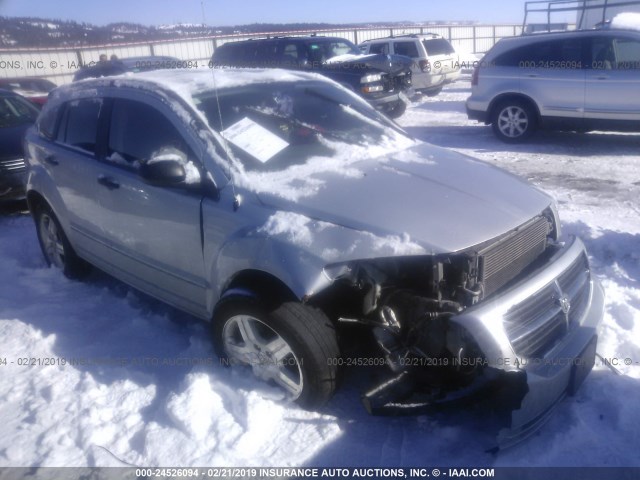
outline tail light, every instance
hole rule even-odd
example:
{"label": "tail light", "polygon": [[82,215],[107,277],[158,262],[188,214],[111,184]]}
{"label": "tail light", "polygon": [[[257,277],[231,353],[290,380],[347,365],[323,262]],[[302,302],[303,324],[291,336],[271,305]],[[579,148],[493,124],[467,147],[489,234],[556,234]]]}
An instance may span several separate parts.
{"label": "tail light", "polygon": [[430,71],[431,67],[430,68],[430,63],[429,61],[425,59],[421,59],[420,61],[419,59],[419,66],[422,71],[422,72],[426,72]]}

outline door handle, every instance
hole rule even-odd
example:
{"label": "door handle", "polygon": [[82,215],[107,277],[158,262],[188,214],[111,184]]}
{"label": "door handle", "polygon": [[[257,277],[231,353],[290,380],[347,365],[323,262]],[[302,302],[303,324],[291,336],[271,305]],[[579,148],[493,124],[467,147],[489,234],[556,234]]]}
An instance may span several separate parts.
{"label": "door handle", "polygon": [[604,75],[602,75],[597,77],[596,76],[597,80],[607,80],[611,77]]}
{"label": "door handle", "polygon": [[56,159],[54,155],[50,154],[44,157],[44,161],[54,166],[55,166],[59,165],[59,161]]}
{"label": "door handle", "polygon": [[112,178],[104,175],[100,175],[97,180],[99,184],[103,185],[104,186],[110,190],[118,189],[120,186],[118,182]]}
{"label": "door handle", "polygon": [[538,74],[527,74],[526,76],[529,78],[539,78],[540,75]]}

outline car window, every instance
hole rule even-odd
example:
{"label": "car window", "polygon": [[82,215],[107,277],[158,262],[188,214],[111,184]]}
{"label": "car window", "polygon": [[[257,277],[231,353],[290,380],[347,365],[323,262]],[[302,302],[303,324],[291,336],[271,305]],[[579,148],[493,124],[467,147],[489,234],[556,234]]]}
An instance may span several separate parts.
{"label": "car window", "polygon": [[303,60],[299,54],[298,44],[294,42],[280,44],[281,48],[280,61],[284,63],[285,65],[294,66],[298,64],[300,60]]}
{"label": "car window", "polygon": [[85,150],[92,153],[96,152],[96,142],[99,116],[103,105],[103,100],[96,98],[71,101],[67,104],[65,110],[58,134],[57,140],[67,145]]}
{"label": "car window", "polygon": [[615,57],[615,53],[612,38],[604,37],[593,38],[591,45],[591,68],[597,70],[611,70],[614,66],[616,60]]}
{"label": "car window", "polygon": [[616,59],[615,68],[619,70],[640,70],[640,42],[632,39],[624,38],[617,38],[615,41],[615,53]]}
{"label": "car window", "polygon": [[398,55],[404,55],[409,57],[416,58],[420,56],[416,45],[412,40],[407,42],[394,42],[394,53]]}
{"label": "car window", "polygon": [[5,128],[33,122],[35,121],[38,115],[38,109],[26,101],[16,97],[0,97],[0,128]]}
{"label": "car window", "polygon": [[107,161],[118,164],[134,167],[149,160],[160,152],[170,150],[183,152],[189,159],[194,157],[190,155],[186,144],[177,129],[161,112],[146,104],[128,99],[115,99],[112,106],[108,142]]}
{"label": "car window", "polygon": [[369,53],[372,54],[382,54],[386,55],[389,54],[389,44],[387,43],[380,43],[376,44],[371,44],[369,48]]}
{"label": "car window", "polygon": [[526,68],[557,68],[568,69],[583,68],[582,61],[582,40],[575,38],[550,41],[540,42],[511,50],[497,57],[495,61],[495,66],[502,66]]}
{"label": "car window", "polygon": [[199,94],[193,99],[197,106],[205,115],[211,128],[222,133],[229,141],[230,148],[247,170],[264,171],[280,171],[291,165],[304,163],[311,158],[322,156],[331,156],[335,148],[343,148],[348,145],[371,145],[385,141],[391,130],[398,131],[395,126],[363,100],[347,92],[322,82],[258,84]]}
{"label": "car window", "polygon": [[342,40],[329,40],[331,41],[311,42],[308,44],[309,54],[309,60],[313,62],[323,63],[327,61],[327,60],[336,56],[348,54],[360,55],[360,51],[352,43]]}
{"label": "car window", "polygon": [[44,109],[37,121],[37,129],[40,134],[45,137],[49,139],[53,139],[54,138],[56,122],[57,118],[58,118],[59,108],[49,108]]}
{"label": "car window", "polygon": [[433,39],[427,39],[423,40],[423,44],[429,56],[442,55],[448,55],[456,53],[451,44],[446,39],[442,38],[437,38]]}

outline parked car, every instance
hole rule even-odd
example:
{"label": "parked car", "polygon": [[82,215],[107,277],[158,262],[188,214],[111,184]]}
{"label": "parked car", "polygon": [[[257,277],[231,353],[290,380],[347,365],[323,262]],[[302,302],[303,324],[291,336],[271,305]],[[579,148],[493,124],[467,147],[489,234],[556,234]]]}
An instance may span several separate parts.
{"label": "parked car", "polygon": [[4,78],[0,79],[0,89],[7,89],[19,94],[33,102],[39,105],[45,104],[48,96],[48,93],[56,87],[54,83],[46,79],[34,77],[20,77],[18,78]]}
{"label": "parked car", "polygon": [[224,365],[243,365],[259,378],[280,385],[289,398],[310,409],[326,404],[336,388],[339,365],[345,363],[338,341],[345,324],[361,326],[358,344],[370,335],[379,351],[353,364],[386,365],[388,377],[364,396],[365,405],[373,413],[485,394],[486,388],[501,385],[513,410],[512,428],[502,435],[503,446],[531,433],[566,394],[574,393],[594,364],[597,327],[603,315],[603,291],[591,274],[584,246],[578,238],[560,238],[560,224],[552,199],[520,179],[480,161],[415,140],[355,94],[318,75],[278,70],[194,71],[157,71],[121,78],[117,83],[101,78],[57,88],[26,138],[29,171],[27,196],[45,259],[71,277],[84,274],[89,263],[158,298],[211,323],[212,338]]}
{"label": "parked car", "polygon": [[496,136],[503,141],[511,143],[526,141],[538,128],[585,131],[594,129],[640,131],[640,32],[610,29],[602,30],[587,30],[529,35],[501,40],[488,52],[474,73],[472,83],[472,95],[466,102],[468,117],[491,125]]}
{"label": "parked car", "polygon": [[347,39],[333,37],[312,36],[308,37],[277,37],[226,43],[215,49],[211,62],[213,67],[276,68],[281,68],[316,72],[334,80],[360,95],[391,118],[398,118],[405,112],[407,105],[407,97],[401,94],[407,90],[412,91],[411,62],[410,58],[394,55],[362,55],[356,46]]}
{"label": "parked car", "polygon": [[193,62],[184,62],[174,57],[166,56],[138,56],[119,59],[100,61],[85,66],[78,70],[74,75],[73,81],[77,81],[89,78],[96,78],[108,76],[120,75],[128,72],[133,73],[162,69],[191,68],[198,66]]}
{"label": "parked car", "polygon": [[11,91],[0,89],[0,201],[24,198],[25,193],[26,173],[22,142],[26,131],[35,121],[40,110],[26,99]]}
{"label": "parked car", "polygon": [[457,53],[448,40],[437,34],[413,34],[366,40],[359,45],[361,51],[366,54],[393,54],[406,56],[412,58],[412,79],[414,90],[429,96],[437,96],[446,84],[454,82],[459,78],[461,69]]}

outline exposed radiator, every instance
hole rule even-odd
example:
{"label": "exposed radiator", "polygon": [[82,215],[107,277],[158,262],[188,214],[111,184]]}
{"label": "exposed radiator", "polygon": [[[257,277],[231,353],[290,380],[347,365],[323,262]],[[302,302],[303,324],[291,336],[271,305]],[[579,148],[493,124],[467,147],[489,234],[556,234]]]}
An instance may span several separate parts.
{"label": "exposed radiator", "polygon": [[547,218],[540,216],[493,244],[480,251],[480,278],[484,286],[484,297],[490,295],[515,277],[541,254],[545,249],[550,227]]}

